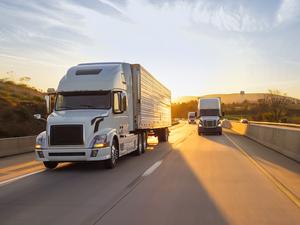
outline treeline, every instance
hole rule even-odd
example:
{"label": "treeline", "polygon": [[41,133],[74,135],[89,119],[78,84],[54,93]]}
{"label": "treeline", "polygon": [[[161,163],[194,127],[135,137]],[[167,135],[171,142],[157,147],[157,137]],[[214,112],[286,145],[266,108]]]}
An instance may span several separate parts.
{"label": "treeline", "polygon": [[0,79],[0,138],[14,137],[34,135],[44,130],[45,126],[43,122],[35,120],[32,114],[39,113],[45,114],[45,105],[42,93],[35,89],[30,87],[23,83],[16,83],[6,78],[2,78],[4,79]]}
{"label": "treeline", "polygon": [[188,112],[196,112],[197,110],[197,106],[198,102],[194,100],[195,101],[191,101],[183,103],[173,103],[172,106],[172,118],[187,118]]}

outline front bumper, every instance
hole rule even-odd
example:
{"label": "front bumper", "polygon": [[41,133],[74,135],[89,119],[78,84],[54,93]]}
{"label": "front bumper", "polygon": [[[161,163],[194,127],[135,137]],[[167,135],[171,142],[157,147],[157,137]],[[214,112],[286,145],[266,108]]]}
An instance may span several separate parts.
{"label": "front bumper", "polygon": [[209,134],[220,133],[222,132],[222,127],[215,127],[211,128],[203,127],[198,127],[199,134],[200,133],[205,133]]}
{"label": "front bumper", "polygon": [[[97,161],[106,160],[111,158],[111,150],[110,146],[105,148],[95,149],[88,149],[84,148],[80,149],[58,148],[48,149],[36,149],[35,153],[36,157],[37,160],[42,161],[51,161],[64,162],[85,161]],[[97,154],[96,155],[94,151],[97,150]],[[93,153],[94,155],[91,154]]]}

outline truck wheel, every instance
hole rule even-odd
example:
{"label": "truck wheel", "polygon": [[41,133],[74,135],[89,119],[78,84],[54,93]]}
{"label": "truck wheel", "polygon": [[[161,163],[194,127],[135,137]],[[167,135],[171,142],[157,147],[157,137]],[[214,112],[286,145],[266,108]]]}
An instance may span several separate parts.
{"label": "truck wheel", "polygon": [[159,133],[158,138],[159,142],[166,142],[168,141],[169,133],[168,129],[166,128],[162,129],[159,131]]}
{"label": "truck wheel", "polygon": [[44,166],[48,169],[53,169],[57,167],[58,163],[58,162],[49,161],[51,162],[47,161],[44,161],[46,162],[43,162]]}
{"label": "truck wheel", "polygon": [[198,130],[198,135],[201,136],[202,135],[199,129]]}
{"label": "truck wheel", "polygon": [[140,155],[143,153],[143,135],[144,134],[140,133],[138,135],[138,141],[137,148],[135,152],[135,155],[139,156]]}
{"label": "truck wheel", "polygon": [[106,168],[111,169],[115,168],[116,166],[119,154],[118,146],[116,141],[114,138],[111,148],[111,158],[107,160],[106,160],[105,164],[106,162]]}
{"label": "truck wheel", "polygon": [[146,150],[148,145],[147,142],[147,137],[148,139],[147,134],[147,132],[143,132],[142,135],[142,153],[145,153]]}

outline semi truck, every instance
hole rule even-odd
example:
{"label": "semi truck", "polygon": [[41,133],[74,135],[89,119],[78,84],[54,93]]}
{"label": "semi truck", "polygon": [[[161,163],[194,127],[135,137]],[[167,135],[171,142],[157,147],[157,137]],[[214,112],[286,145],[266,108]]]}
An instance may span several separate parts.
{"label": "semi truck", "polygon": [[46,168],[53,169],[61,162],[92,161],[105,161],[107,168],[115,168],[118,158],[135,151],[137,156],[143,154],[147,146],[147,137],[150,132],[157,137],[160,142],[168,142],[169,131],[168,129],[171,125],[171,92],[145,69],[141,65],[117,62],[109,63],[86,63],[71,67],[60,81],[57,90],[50,89],[45,97],[49,116],[44,120],[40,114],[34,115],[36,119],[41,119],[46,121],[46,130],[38,135],[36,139],[35,151],[37,160],[43,161]]}
{"label": "semi truck", "polygon": [[195,112],[188,112],[188,123],[191,124],[195,124],[196,122],[196,117],[197,113]]}
{"label": "semi truck", "polygon": [[225,115],[222,113],[221,108],[221,99],[219,98],[200,98],[198,101],[198,114],[200,118],[198,126],[198,133],[199,135],[208,133],[222,135],[222,130],[221,117]]}

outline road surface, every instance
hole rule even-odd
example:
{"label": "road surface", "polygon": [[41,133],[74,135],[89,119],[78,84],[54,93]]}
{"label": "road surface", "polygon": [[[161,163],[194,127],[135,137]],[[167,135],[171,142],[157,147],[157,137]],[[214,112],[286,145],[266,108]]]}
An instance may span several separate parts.
{"label": "road surface", "polygon": [[17,158],[17,164],[13,164],[11,159],[0,159],[0,225],[7,225],[42,225],[70,225],[142,225],[202,225],[234,224],[243,225],[295,225],[300,223],[300,209],[297,203],[300,196],[300,164],[285,157],[246,138],[227,130],[222,136],[197,136],[196,125],[181,124],[172,128],[170,143],[157,144],[153,139],[146,153],[141,156],[127,156],[121,159],[117,167],[113,170],[105,170],[102,163],[88,164],[63,164],[53,171],[45,170],[39,162],[32,161],[31,154]]}

